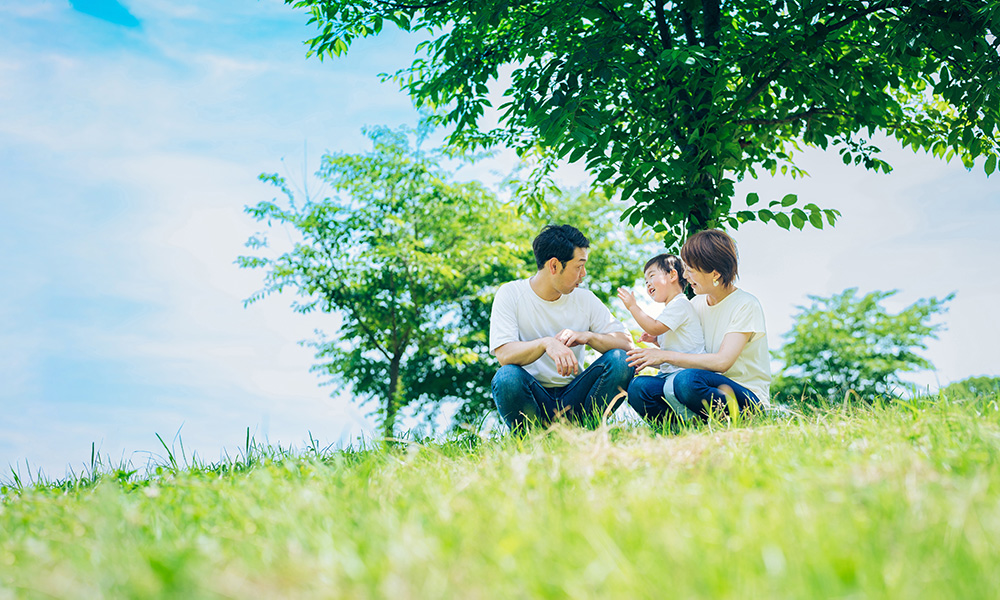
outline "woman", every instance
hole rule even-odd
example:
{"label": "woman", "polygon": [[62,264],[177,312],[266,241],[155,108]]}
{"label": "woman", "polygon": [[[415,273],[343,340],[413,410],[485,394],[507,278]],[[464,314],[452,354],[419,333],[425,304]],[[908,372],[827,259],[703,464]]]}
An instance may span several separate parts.
{"label": "woman", "polygon": [[682,247],[681,258],[685,268],[684,275],[696,296],[691,302],[704,330],[706,354],[690,354],[651,348],[637,348],[629,351],[629,364],[638,371],[646,367],[667,363],[683,368],[673,379],[672,390],[655,389],[654,377],[637,376],[628,387],[628,401],[639,414],[649,421],[661,422],[673,411],[683,420],[695,415],[707,417],[707,405],[716,410],[725,406],[727,393],[734,396],[741,410],[769,406],[770,362],[763,311],[758,300],[752,295],[735,287],[735,280],[738,274],[738,257],[735,243],[730,236],[720,230],[706,230],[693,235]]}

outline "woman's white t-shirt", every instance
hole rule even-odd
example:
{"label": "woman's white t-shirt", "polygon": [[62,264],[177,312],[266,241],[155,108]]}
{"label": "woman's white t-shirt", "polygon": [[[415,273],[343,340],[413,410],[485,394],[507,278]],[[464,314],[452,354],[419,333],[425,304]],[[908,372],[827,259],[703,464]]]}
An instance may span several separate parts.
{"label": "woman's white t-shirt", "polygon": [[[702,354],[705,350],[705,342],[699,318],[690,301],[683,294],[679,294],[666,304],[656,320],[670,328],[668,331],[657,336],[657,343],[660,349],[692,354]],[[681,368],[667,363],[662,363],[659,368],[659,374],[667,374],[681,370]]]}
{"label": "woman's white t-shirt", "polygon": [[770,367],[770,356],[767,342],[764,312],[757,298],[739,288],[713,307],[707,304],[708,295],[699,295],[692,301],[692,305],[701,323],[704,334],[706,353],[717,353],[726,334],[734,332],[752,334],[749,341],[740,353],[732,367],[727,371],[723,375],[751,390],[764,406],[769,406],[771,376]]}

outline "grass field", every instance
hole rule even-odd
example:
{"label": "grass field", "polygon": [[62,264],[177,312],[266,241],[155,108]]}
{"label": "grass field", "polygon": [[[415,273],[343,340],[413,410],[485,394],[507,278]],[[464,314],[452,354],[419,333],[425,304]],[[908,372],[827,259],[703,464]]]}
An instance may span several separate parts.
{"label": "grass field", "polygon": [[108,468],[61,482],[6,487],[0,507],[0,598],[563,598],[1000,598],[1000,411],[996,395],[963,401],[935,397],[884,406],[822,410],[779,418],[763,416],[739,425],[706,424],[673,435],[654,433],[643,425],[619,424],[591,430],[560,426],[524,438],[468,439],[364,451],[285,451],[251,445],[241,458],[212,465],[165,464],[146,474]]}

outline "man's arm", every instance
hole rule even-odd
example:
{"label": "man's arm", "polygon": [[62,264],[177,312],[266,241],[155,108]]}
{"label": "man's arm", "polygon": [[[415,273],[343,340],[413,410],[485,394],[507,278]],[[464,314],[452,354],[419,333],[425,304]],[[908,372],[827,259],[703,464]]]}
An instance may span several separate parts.
{"label": "man's arm", "polygon": [[562,342],[554,337],[546,337],[528,341],[516,341],[508,342],[495,349],[494,353],[501,365],[513,364],[522,366],[530,364],[547,354],[553,359],[559,374],[565,376],[579,373],[579,367],[575,354]]}
{"label": "man's arm", "polygon": [[633,347],[633,342],[629,334],[622,332],[616,332],[601,334],[589,331],[583,332],[579,332],[566,329],[557,334],[556,339],[563,343],[568,347],[572,347],[581,344],[585,344],[602,354],[612,349],[620,349],[628,351]]}

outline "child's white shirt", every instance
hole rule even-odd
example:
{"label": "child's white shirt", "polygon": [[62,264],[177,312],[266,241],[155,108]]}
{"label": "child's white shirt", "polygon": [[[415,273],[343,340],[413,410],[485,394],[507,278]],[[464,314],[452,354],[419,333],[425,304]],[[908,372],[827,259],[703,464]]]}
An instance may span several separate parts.
{"label": "child's white shirt", "polygon": [[[695,309],[685,295],[681,293],[676,295],[671,301],[666,304],[656,320],[670,329],[666,332],[657,336],[657,343],[660,349],[692,354],[700,354],[705,352],[705,340],[701,324]],[[659,368],[660,374],[667,374],[682,370],[681,368],[664,362]]]}

